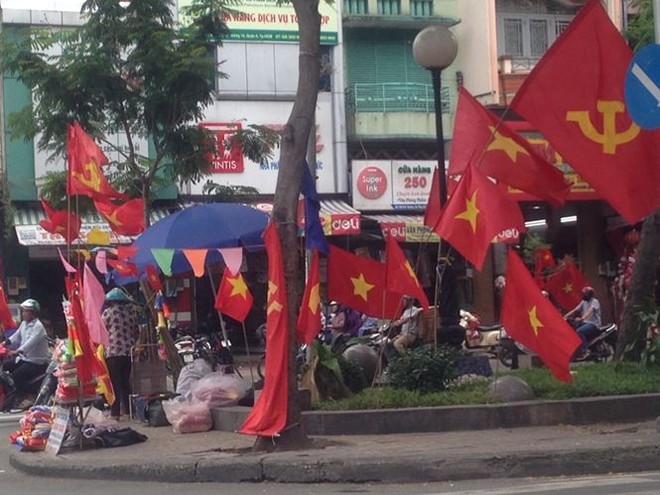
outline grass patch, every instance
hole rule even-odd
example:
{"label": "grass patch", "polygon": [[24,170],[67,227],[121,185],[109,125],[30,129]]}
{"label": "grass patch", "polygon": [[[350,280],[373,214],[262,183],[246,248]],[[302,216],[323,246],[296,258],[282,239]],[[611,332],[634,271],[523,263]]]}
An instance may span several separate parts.
{"label": "grass patch", "polygon": [[[660,369],[655,368],[643,370],[635,363],[590,363],[573,367],[574,377],[572,384],[558,382],[546,368],[519,370],[506,373],[519,377],[527,382],[533,389],[538,400],[562,400],[572,398],[639,394],[660,392]],[[490,381],[476,381],[453,386],[444,391],[425,393],[388,387],[370,388],[350,398],[337,401],[324,401],[314,406],[317,410],[347,410],[370,409],[486,404],[490,402],[485,394]]]}

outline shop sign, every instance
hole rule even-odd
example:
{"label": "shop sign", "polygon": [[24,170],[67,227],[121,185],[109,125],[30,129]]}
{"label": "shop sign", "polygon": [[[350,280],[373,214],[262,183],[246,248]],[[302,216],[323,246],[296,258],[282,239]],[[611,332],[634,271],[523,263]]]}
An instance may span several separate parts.
{"label": "shop sign", "polygon": [[[292,5],[288,2],[280,2],[276,0],[243,0],[239,6],[224,14],[223,19],[230,30],[223,39],[238,41],[271,42],[299,42],[299,35],[298,18]],[[323,1],[317,4],[321,20],[320,44],[337,44],[338,38],[338,14],[336,6],[331,3]],[[182,25],[188,25],[191,21],[181,14],[181,8],[191,5],[192,0],[179,0],[179,20]]]}
{"label": "shop sign", "polygon": [[410,209],[423,210],[426,206],[431,187],[433,172],[437,164],[435,161],[415,160],[384,160],[368,161],[356,160],[352,162],[353,178],[353,207],[362,210],[373,210]]}
{"label": "shop sign", "polygon": [[520,232],[516,227],[512,228],[506,229],[496,235],[492,242],[495,243],[500,242],[510,244],[515,244],[519,242],[520,238]]}
{"label": "shop sign", "polygon": [[[58,234],[53,234],[46,231],[39,225],[17,225],[15,227],[19,244],[26,246],[61,246],[65,245],[64,238]],[[80,238],[73,242],[74,245],[86,245],[85,239],[93,228],[107,234],[112,244],[129,244],[133,241],[130,237],[116,234],[110,228],[107,224],[82,224],[80,231]]]}
{"label": "shop sign", "polygon": [[345,235],[360,234],[360,216],[356,214],[321,213],[320,217],[323,230],[325,235]]}
{"label": "shop sign", "polygon": [[216,153],[211,159],[212,164],[211,173],[221,174],[228,173],[243,173],[244,169],[243,149],[241,143],[236,139],[232,139],[236,132],[242,130],[242,123],[202,123],[201,126],[205,127],[213,133],[216,145]]}

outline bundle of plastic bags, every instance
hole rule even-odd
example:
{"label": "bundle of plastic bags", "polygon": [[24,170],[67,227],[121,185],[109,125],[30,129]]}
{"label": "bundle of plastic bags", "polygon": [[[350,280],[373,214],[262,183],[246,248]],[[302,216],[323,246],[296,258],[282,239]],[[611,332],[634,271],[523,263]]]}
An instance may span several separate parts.
{"label": "bundle of plastic bags", "polygon": [[191,385],[191,394],[193,399],[205,403],[209,408],[234,406],[245,396],[249,389],[247,383],[241,378],[234,374],[226,374],[222,372],[214,372],[205,376]]}
{"label": "bundle of plastic bags", "polygon": [[209,407],[203,402],[186,400],[180,397],[161,402],[168,421],[172,425],[174,433],[187,433],[207,431],[212,428],[212,420]]}

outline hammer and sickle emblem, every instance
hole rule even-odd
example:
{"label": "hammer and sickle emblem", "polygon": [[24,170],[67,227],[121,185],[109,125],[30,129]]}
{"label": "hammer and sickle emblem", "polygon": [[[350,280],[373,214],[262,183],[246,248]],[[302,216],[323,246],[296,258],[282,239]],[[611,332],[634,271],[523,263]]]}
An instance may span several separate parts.
{"label": "hammer and sickle emblem", "polygon": [[569,111],[566,115],[566,120],[570,122],[576,122],[579,126],[581,132],[589,139],[602,145],[604,154],[615,154],[617,146],[627,143],[635,139],[641,130],[636,124],[632,123],[629,128],[622,132],[617,132],[615,118],[617,114],[625,111],[624,103],[616,100],[610,101],[598,101],[597,103],[597,111],[603,115],[603,129],[600,133],[593,124],[588,111]]}
{"label": "hammer and sickle emblem", "polygon": [[88,162],[83,165],[83,173],[77,172],[73,172],[73,176],[83,185],[92,189],[97,192],[101,190],[101,179],[97,165],[93,162]]}
{"label": "hammer and sickle emblem", "polygon": [[113,225],[117,226],[121,226],[124,224],[118,220],[117,217],[117,211],[115,211],[111,214],[106,216],[106,219]]}

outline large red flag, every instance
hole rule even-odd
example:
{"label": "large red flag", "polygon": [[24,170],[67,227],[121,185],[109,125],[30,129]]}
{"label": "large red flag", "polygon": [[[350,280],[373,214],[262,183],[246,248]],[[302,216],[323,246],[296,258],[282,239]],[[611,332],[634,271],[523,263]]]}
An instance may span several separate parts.
{"label": "large red flag", "polygon": [[215,309],[225,314],[238,321],[244,322],[253,304],[253,297],[248,288],[240,272],[233,276],[229,269],[225,268],[215,299]]}
{"label": "large red flag", "polygon": [[525,231],[524,220],[520,209],[515,201],[470,164],[465,170],[457,188],[444,208],[440,219],[434,229],[440,236],[448,242],[479,270],[482,266],[491,242],[496,235],[506,229],[516,228],[521,232]]}
{"label": "large red flag", "polygon": [[507,281],[504,296],[502,312],[502,322],[509,336],[535,352],[558,380],[571,382],[569,364],[573,355],[581,344],[581,340],[574,329],[566,322],[549,300],[542,295],[540,289],[515,251],[509,248],[507,263]]}
{"label": "large red flag", "polygon": [[437,223],[441,215],[440,194],[440,174],[439,169],[437,166],[434,171],[428,200],[424,215],[424,225],[425,225],[432,229]]}
{"label": "large red flag", "polygon": [[329,251],[327,271],[327,286],[328,298],[335,300],[351,308],[373,317],[388,318],[397,318],[400,304],[401,295],[386,291],[386,264],[378,261],[356,255],[331,245]]}
{"label": "large red flag", "polygon": [[411,265],[399,245],[393,236],[388,236],[386,243],[386,287],[391,291],[403,295],[409,295],[418,300],[424,309],[430,306],[427,296],[416,275]]}
{"label": "large red flag", "polygon": [[14,319],[7,303],[4,291],[0,284],[0,325],[2,325],[2,330],[13,329],[17,327],[17,323]]}
{"label": "large red flag", "polygon": [[469,162],[475,163],[481,172],[498,180],[549,202],[556,206],[563,204],[570,188],[561,171],[549,163],[521,136],[483,106],[466,89],[460,87],[449,165],[449,174],[461,174]]}
{"label": "large red flag", "polygon": [[50,204],[45,199],[40,198],[41,204],[47,219],[39,221],[39,225],[49,233],[61,235],[65,240],[66,244],[70,244],[79,237],[82,223],[79,216],[66,210],[54,210]]}
{"label": "large red flag", "polygon": [[319,271],[319,254],[318,250],[312,250],[312,259],[309,267],[309,271],[302,300],[296,327],[297,331],[297,338],[298,342],[307,344],[311,343],[321,330],[320,282]]}
{"label": "large red flag", "polygon": [[568,260],[561,262],[557,268],[548,278],[545,284],[545,288],[553,297],[559,305],[567,311],[573,309],[582,300],[582,289],[590,284],[575,264]]}
{"label": "large red flag", "polygon": [[80,194],[88,196],[94,199],[112,198],[121,199],[128,199],[126,195],[118,192],[112,188],[103,173],[101,166],[108,163],[107,158],[89,135],[82,129],[78,123],[69,124],[67,139],[68,170],[67,183],[67,194],[72,195]]}
{"label": "large red flag", "polygon": [[268,258],[268,287],[266,324],[267,328],[266,337],[266,361],[265,366],[267,378],[264,383],[264,387],[249,415],[239,430],[239,433],[270,437],[280,434],[286,428],[288,403],[289,323],[285,278],[282,253],[279,234],[275,225],[272,221],[265,230],[263,235]]}
{"label": "large red flag", "polygon": [[145,227],[144,210],[145,207],[144,202],[141,198],[135,198],[118,205],[108,201],[104,201],[98,200],[94,201],[95,206],[98,211],[108,223],[112,231],[121,235],[132,236],[137,235],[144,231]]}
{"label": "large red flag", "polygon": [[609,203],[632,225],[660,206],[660,131],[641,130],[627,113],[624,101],[624,81],[632,53],[626,42],[613,24],[599,1],[591,0],[581,10],[569,26],[527,77],[511,103],[511,107],[535,126],[572,167]]}

